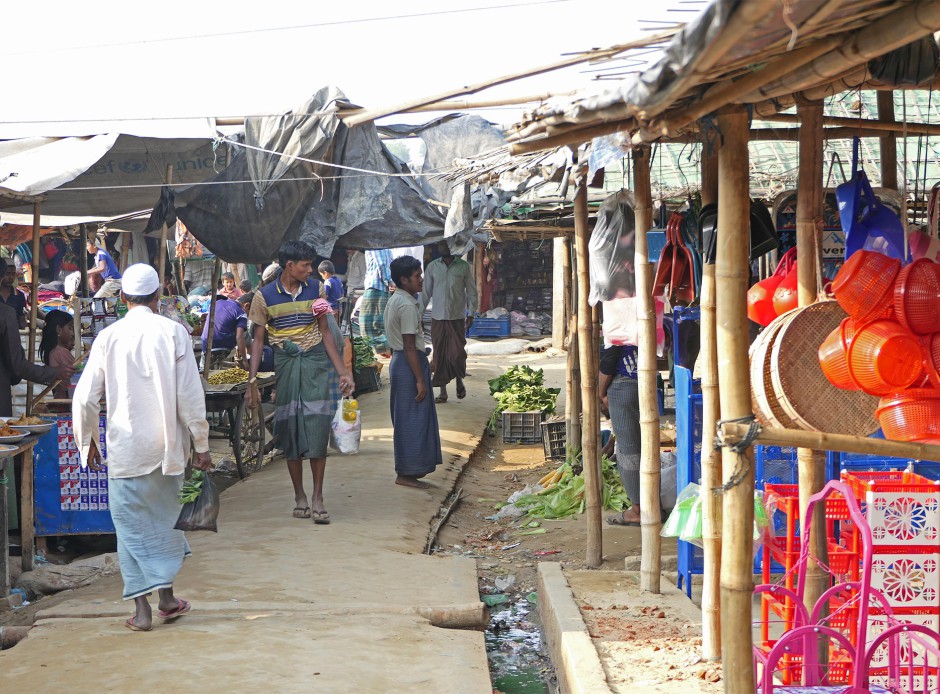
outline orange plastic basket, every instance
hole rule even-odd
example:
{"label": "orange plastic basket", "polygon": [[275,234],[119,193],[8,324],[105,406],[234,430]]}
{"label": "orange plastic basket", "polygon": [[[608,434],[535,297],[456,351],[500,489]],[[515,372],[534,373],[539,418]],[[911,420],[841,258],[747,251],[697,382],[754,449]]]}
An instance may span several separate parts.
{"label": "orange plastic basket", "polygon": [[924,349],[925,357],[924,361],[926,372],[931,384],[935,387],[940,388],[940,332],[924,339]]}
{"label": "orange plastic basket", "polygon": [[932,442],[940,440],[940,390],[929,388],[912,388],[899,393],[895,393],[881,399],[876,415],[886,438],[891,440],[925,442]]}
{"label": "orange plastic basket", "polygon": [[908,331],[892,320],[877,320],[858,327],[848,348],[847,358],[850,375],[861,390],[872,395],[884,395],[907,388],[923,377],[923,356],[920,341]]}
{"label": "orange plastic basket", "polygon": [[852,254],[840,269],[832,283],[832,289],[839,304],[853,319],[860,320],[891,316],[893,309],[890,299],[901,264],[898,260],[873,251],[859,250]]}
{"label": "orange plastic basket", "polygon": [[920,258],[901,270],[895,282],[893,301],[895,317],[904,327],[916,334],[925,335],[940,331],[940,275],[937,263],[927,258]]}
{"label": "orange plastic basket", "polygon": [[[827,543],[828,551],[828,560],[827,564],[833,574],[847,574],[853,564],[858,564],[859,560],[858,554],[840,545],[830,539]],[[788,569],[794,567],[800,558],[801,546],[801,539],[797,537],[793,539],[791,552],[786,550],[786,537],[773,537],[768,540],[772,558],[777,562]]]}
{"label": "orange plastic basket", "polygon": [[911,471],[904,470],[856,471],[843,470],[840,479],[850,487],[858,499],[865,500],[867,492],[930,493],[936,491],[940,486],[940,482],[935,481]]}
{"label": "orange plastic basket", "polygon": [[[765,488],[765,503],[774,504],[782,511],[795,519],[799,519],[799,484],[784,484],[766,483]],[[850,518],[847,502],[839,493],[833,493],[825,499],[825,518],[829,520],[846,520]]]}
{"label": "orange plastic basket", "polygon": [[845,318],[838,327],[831,331],[818,350],[818,356],[822,370],[829,382],[840,389],[849,390],[858,390],[858,387],[852,379],[848,369],[847,354],[848,347],[854,335],[854,321],[850,318]]}

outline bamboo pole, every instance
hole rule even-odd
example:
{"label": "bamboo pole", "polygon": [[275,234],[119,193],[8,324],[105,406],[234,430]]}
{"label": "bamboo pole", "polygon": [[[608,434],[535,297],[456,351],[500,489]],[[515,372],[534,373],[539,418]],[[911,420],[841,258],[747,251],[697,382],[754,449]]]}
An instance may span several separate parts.
{"label": "bamboo pole", "polygon": [[[940,445],[936,445],[895,441],[866,437],[821,432],[762,427],[755,440],[765,445],[799,446],[812,449],[872,455],[913,460],[940,462]],[[719,428],[719,436],[726,445],[732,445],[742,440],[748,434],[748,425],[734,422],[725,422]]]}
{"label": "bamboo pole", "polygon": [[862,65],[895,49],[900,48],[925,35],[940,30],[940,4],[935,0],[921,0],[915,3],[906,5],[856,31],[847,32],[840,46],[757,90],[751,94],[743,96],[742,101],[759,101],[780,95],[793,93],[828,80],[858,65]]}
{"label": "bamboo pole", "polygon": [[[881,183],[882,187],[894,190],[898,190],[897,151],[897,137],[893,133],[882,136],[880,143],[881,165]],[[885,122],[896,122],[894,99],[894,91],[880,91],[876,93],[878,120]]]}
{"label": "bamboo pole", "polygon": [[[823,107],[820,101],[798,105],[798,114],[801,121],[799,148],[798,194],[796,221],[798,289],[798,306],[807,306],[817,301],[817,275],[820,263],[819,253],[820,245],[819,238],[822,226],[822,194],[823,158],[821,137]],[[825,464],[825,452],[801,447],[797,450],[800,516],[805,519],[810,497],[822,490],[826,483]],[[829,587],[828,574],[817,562],[809,562],[805,568],[806,580],[803,602],[811,611],[821,595]],[[815,508],[810,543],[810,554],[824,560],[827,556],[824,505],[820,504]],[[825,650],[820,650],[820,662],[828,662],[828,645],[824,644]]]}
{"label": "bamboo pole", "polygon": [[[38,308],[38,290],[39,280],[41,220],[41,202],[37,201],[33,203],[33,223],[31,273],[28,349],[27,358],[31,363],[35,360],[36,352],[36,339]],[[27,380],[26,415],[32,414],[33,404],[33,382]]]}
{"label": "bamboo pole", "polygon": [[552,267],[553,285],[552,338],[552,347],[556,349],[563,349],[564,344],[566,313],[565,273],[566,271],[564,257],[568,241],[562,237],[555,237],[553,241],[553,263]]}
{"label": "bamboo pole", "polygon": [[210,371],[211,365],[211,356],[214,332],[214,322],[218,293],[218,285],[220,280],[222,260],[216,255],[214,266],[211,292],[210,308],[207,318],[209,329],[207,333],[206,347],[204,355],[204,368],[203,373],[207,378]]}
{"label": "bamboo pole", "polygon": [[602,561],[602,528],[601,469],[598,446],[599,418],[599,402],[597,392],[598,371],[597,367],[598,357],[594,354],[593,315],[588,301],[589,285],[589,269],[588,250],[589,238],[586,169],[579,173],[579,181],[574,198],[575,238],[576,243],[578,300],[577,307],[581,403],[583,411],[583,421],[581,429],[581,447],[585,488],[585,511],[587,527],[585,566],[589,568],[598,568]]}
{"label": "bamboo pole", "polygon": [[633,149],[636,242],[635,251],[638,345],[638,390],[641,437],[640,466],[640,498],[638,502],[641,519],[641,551],[640,584],[641,590],[652,593],[660,593],[661,563],[660,526],[661,522],[660,507],[659,415],[656,389],[657,385],[655,312],[652,295],[652,267],[648,258],[648,233],[652,226],[652,198],[650,178],[650,151],[646,146]]}
{"label": "bamboo pole", "polygon": [[[573,91],[553,93],[549,92],[484,100],[452,99],[434,102],[400,111],[404,113],[486,109],[506,106],[527,104],[546,101],[554,97],[575,95]],[[344,119],[365,112],[364,107],[354,109],[340,109],[337,113],[339,118]],[[240,120],[239,126],[244,124],[244,119]],[[218,124],[232,124],[230,123],[221,123],[217,121]]]}
{"label": "bamboo pole", "polygon": [[344,124],[350,128],[363,123],[437,102],[471,94],[503,84],[576,65],[614,57],[626,51],[659,43],[670,38],[676,33],[671,30],[603,50],[580,53],[549,64],[502,76],[479,83],[398,104],[392,106],[374,109],[365,109],[361,112],[343,119]]}
{"label": "bamboo pole", "polygon": [[[749,276],[749,233],[750,216],[747,114],[743,108],[730,108],[719,115],[718,124],[723,140],[719,155],[719,203],[716,269],[716,319],[721,418],[725,420],[753,417],[749,381],[748,342],[749,334],[745,300]],[[753,450],[749,448],[738,454],[726,448],[722,450],[723,477],[721,571],[722,660],[726,692],[746,692],[755,690],[751,646],[751,599],[753,591],[753,549],[754,483]]]}
{"label": "bamboo pole", "polygon": [[80,285],[76,293],[80,296],[90,295],[90,291],[88,275],[88,254],[86,247],[88,238],[86,224],[80,225],[81,232],[81,236],[79,256]]}
{"label": "bamboo pole", "polygon": [[[859,119],[843,117],[823,116],[822,121],[822,126],[853,128],[857,131],[861,129],[874,132],[903,133],[910,135],[940,135],[940,124],[918,123],[900,123],[882,119]],[[778,113],[760,116],[761,120],[776,122],[800,124],[799,115]]]}
{"label": "bamboo pole", "polygon": [[[164,223],[161,234],[160,248],[158,253],[159,263],[157,268],[157,272],[161,287],[161,296],[164,283],[164,278],[167,254],[168,226]],[[173,176],[173,165],[167,165],[165,175],[166,185],[171,185]]]}
{"label": "bamboo pole", "polygon": [[566,417],[567,421],[566,428],[568,445],[573,448],[580,449],[581,441],[581,413],[582,409],[581,405],[579,343],[575,307],[577,303],[577,287],[574,281],[574,257],[572,246],[573,242],[568,242],[565,257],[566,307],[568,334],[568,341],[566,379]]}
{"label": "bamboo pole", "polygon": [[[719,415],[718,362],[716,335],[715,270],[713,259],[703,259],[703,264],[700,305],[701,309],[701,374],[703,409],[702,422],[701,473],[703,527],[703,585],[701,602],[703,624],[702,655],[707,660],[718,660],[721,656],[720,584],[721,524],[721,497],[714,491],[721,486],[722,478],[721,452],[713,446]],[[717,152],[710,154],[706,150],[702,160],[702,205],[717,202]]]}

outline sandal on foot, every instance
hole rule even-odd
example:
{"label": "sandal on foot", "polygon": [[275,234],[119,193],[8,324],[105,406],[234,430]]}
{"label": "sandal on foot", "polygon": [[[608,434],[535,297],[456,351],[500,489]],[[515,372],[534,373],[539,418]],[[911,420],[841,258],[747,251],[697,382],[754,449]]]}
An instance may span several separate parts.
{"label": "sandal on foot", "polygon": [[447,403],[448,399],[447,397],[443,397],[437,396],[434,400],[436,404],[442,404]]}
{"label": "sandal on foot", "polygon": [[158,611],[158,616],[166,621],[170,621],[175,619],[190,611],[192,605],[187,601],[176,597],[177,603],[177,608],[173,610],[165,611],[162,610]]}
{"label": "sandal on foot", "polygon": [[629,521],[625,519],[622,514],[619,514],[615,516],[607,516],[606,522],[611,525],[618,526],[622,526],[639,527],[642,523],[639,521]]}
{"label": "sandal on foot", "polygon": [[139,627],[135,622],[136,617],[132,617],[124,622],[124,626],[132,631],[139,632],[147,632],[152,630],[152,626],[147,628]]}
{"label": "sandal on foot", "polygon": [[311,511],[309,507],[304,507],[296,506],[293,510],[292,514],[294,518],[305,519],[311,517]]}
{"label": "sandal on foot", "polygon": [[465,386],[462,383],[457,389],[456,393],[458,399],[463,399],[466,397],[467,393]]}
{"label": "sandal on foot", "polygon": [[311,513],[314,523],[324,525],[330,524],[331,520],[329,513],[326,511],[312,511]]}

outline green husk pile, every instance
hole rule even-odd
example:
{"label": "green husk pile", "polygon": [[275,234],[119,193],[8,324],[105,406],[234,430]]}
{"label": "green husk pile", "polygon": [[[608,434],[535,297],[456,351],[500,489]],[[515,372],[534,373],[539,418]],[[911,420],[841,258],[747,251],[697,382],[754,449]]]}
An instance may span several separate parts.
{"label": "green husk pile", "polygon": [[184,482],[183,486],[179,494],[179,499],[182,504],[191,503],[195,501],[199,496],[203,487],[204,473],[202,470],[194,469],[190,478]]}
{"label": "green husk pile", "polygon": [[544,374],[542,369],[535,370],[525,365],[514,365],[500,376],[488,381],[491,395],[497,400],[497,406],[487,426],[490,433],[495,433],[497,423],[502,412],[527,412],[542,411],[548,414],[554,413],[559,388],[547,388],[543,386]]}
{"label": "green husk pile", "polygon": [[357,336],[352,338],[353,350],[353,369],[357,372],[366,367],[372,366],[376,363],[376,359],[374,349],[374,342],[371,338],[362,336]]}
{"label": "green husk pile", "polygon": [[[577,453],[569,449],[568,458],[555,473],[554,478],[542,491],[521,497],[515,501],[515,507],[527,509],[523,518],[539,518],[553,520],[559,520],[584,512],[586,503],[585,494],[585,485],[583,473],[575,475],[573,471],[573,464],[577,462]],[[615,463],[603,455],[601,462],[603,474],[603,506],[604,510],[623,511],[632,505],[621,482]]]}

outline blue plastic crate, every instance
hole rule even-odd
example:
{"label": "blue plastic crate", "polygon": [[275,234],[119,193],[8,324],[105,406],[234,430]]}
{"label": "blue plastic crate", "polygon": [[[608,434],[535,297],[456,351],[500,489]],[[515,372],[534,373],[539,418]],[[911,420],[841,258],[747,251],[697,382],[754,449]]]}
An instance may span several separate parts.
{"label": "blue plastic crate", "polygon": [[473,324],[468,332],[468,337],[508,337],[511,333],[511,325],[509,315],[499,318],[474,318]]}

